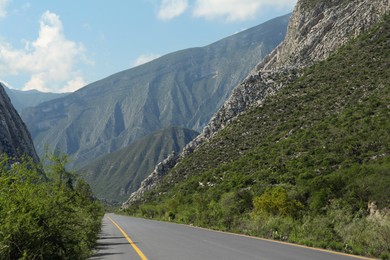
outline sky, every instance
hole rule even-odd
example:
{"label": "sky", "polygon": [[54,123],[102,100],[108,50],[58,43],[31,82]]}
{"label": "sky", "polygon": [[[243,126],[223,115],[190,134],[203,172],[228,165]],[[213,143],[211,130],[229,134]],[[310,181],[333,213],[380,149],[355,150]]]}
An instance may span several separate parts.
{"label": "sky", "polygon": [[19,0],[0,0],[0,80],[12,89],[27,90],[34,89],[45,92],[72,92],[88,84],[118,72],[137,66],[169,53],[188,48],[205,46],[226,37],[292,11],[297,0],[113,0],[37,0],[33,1]]}

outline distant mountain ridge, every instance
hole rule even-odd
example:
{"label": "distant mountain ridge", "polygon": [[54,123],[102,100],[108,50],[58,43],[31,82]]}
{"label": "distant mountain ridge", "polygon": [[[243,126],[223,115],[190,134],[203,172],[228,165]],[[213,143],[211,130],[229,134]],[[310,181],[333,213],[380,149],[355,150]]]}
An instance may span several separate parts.
{"label": "distant mountain ridge", "polygon": [[17,112],[13,106],[10,99],[7,94],[5,90],[5,86],[0,82],[0,154],[5,154],[12,158],[16,159],[20,159],[24,155],[30,156],[37,163],[39,159],[37,155],[30,135],[25,125],[21,119]]}
{"label": "distant mountain ridge", "polygon": [[35,90],[23,91],[19,90],[11,89],[5,86],[4,85],[5,90],[10,98],[11,100],[13,105],[20,115],[22,111],[22,110],[28,107],[33,107],[42,103],[48,101],[68,95],[68,93],[48,93],[42,92]]}
{"label": "distant mountain ridge", "polygon": [[138,139],[162,128],[175,125],[196,130],[202,128],[230,94],[233,87],[244,78],[256,64],[283,40],[290,15],[285,15],[202,48],[194,48],[176,52],[135,68],[121,72],[91,84],[65,97],[44,103],[36,107],[26,110],[22,115],[33,137],[38,153],[43,153],[46,144],[71,155],[75,159],[74,164],[79,165],[124,147]]}

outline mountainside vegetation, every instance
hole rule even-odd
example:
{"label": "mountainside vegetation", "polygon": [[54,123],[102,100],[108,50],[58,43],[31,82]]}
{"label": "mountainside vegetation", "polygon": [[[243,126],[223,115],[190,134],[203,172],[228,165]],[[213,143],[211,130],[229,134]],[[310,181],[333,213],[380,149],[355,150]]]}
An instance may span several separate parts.
{"label": "mountainside vegetation", "polygon": [[169,54],[145,64],[116,74],[91,84],[65,97],[46,102],[36,107],[24,110],[22,116],[32,135],[38,154],[43,154],[48,143],[53,150],[60,150],[74,158],[73,164],[79,167],[101,156],[123,148],[135,141],[164,127],[177,126],[198,130],[202,128],[230,94],[231,90],[244,78],[257,63],[283,40],[290,15],[286,15],[221,40],[205,47],[188,49]]}
{"label": "mountainside vegetation", "polygon": [[244,233],[352,253],[390,259],[390,121],[390,18],[387,14],[384,21],[368,32],[349,42],[326,59],[300,71],[302,76],[258,105],[239,116],[207,142],[173,168],[157,187],[144,196],[143,201],[132,204],[125,210],[128,214],[194,224],[201,226]]}
{"label": "mountainside vegetation", "polygon": [[133,192],[138,188],[140,184],[153,170],[156,165],[167,157],[170,153],[179,151],[199,133],[191,130],[178,127],[169,127],[160,130],[137,141],[122,149],[107,155],[101,157],[81,168],[77,172],[83,179],[89,183],[94,194],[98,198],[105,201],[113,203],[123,202]]}
{"label": "mountainside vegetation", "polygon": [[0,158],[0,259],[87,259],[91,254],[91,250],[95,245],[100,228],[103,210],[99,203],[93,199],[91,191],[88,184],[65,170],[66,156],[55,157],[49,154],[50,160],[43,171],[41,165],[37,164],[32,160],[25,158],[17,163],[5,156]]}

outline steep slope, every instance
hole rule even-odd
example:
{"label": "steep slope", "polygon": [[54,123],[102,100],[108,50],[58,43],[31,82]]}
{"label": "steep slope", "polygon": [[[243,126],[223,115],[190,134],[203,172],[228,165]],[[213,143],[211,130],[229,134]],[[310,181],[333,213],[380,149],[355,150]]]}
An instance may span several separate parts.
{"label": "steep slope", "polygon": [[27,155],[33,158],[37,163],[38,158],[29,133],[25,125],[21,119],[17,112],[12,105],[10,99],[6,93],[4,89],[4,85],[0,82],[0,154],[4,153],[11,157],[18,159],[23,155]]}
{"label": "steep slope", "polygon": [[256,106],[248,109],[183,160],[152,190],[144,195],[143,201],[131,205],[128,209],[129,213],[178,221],[216,228],[237,231],[310,245],[385,258],[390,257],[390,249],[388,241],[390,230],[390,125],[389,119],[390,111],[390,15],[384,21],[336,51],[325,60],[300,70],[298,78]]}
{"label": "steep slope", "polygon": [[63,97],[67,95],[67,93],[46,93],[34,90],[28,91],[19,91],[21,90],[10,89],[5,86],[4,87],[6,92],[10,98],[13,105],[20,115],[24,108],[31,107],[38,105],[44,102],[52,100],[58,98]]}
{"label": "steep slope", "polygon": [[212,115],[223,103],[230,94],[233,87],[244,78],[257,63],[261,59],[280,43],[285,34],[289,16],[287,15],[242,32],[205,47],[185,50],[169,54],[144,65],[116,74],[88,86],[66,97],[45,103],[24,113],[23,117],[32,134],[38,153],[42,153],[46,143],[55,148],[72,155],[76,159],[75,164],[81,164],[126,146],[139,138],[165,127],[175,125],[197,130],[202,128],[208,121]]}
{"label": "steep slope", "polygon": [[[390,0],[331,0],[325,1],[299,0],[289,22],[288,30],[285,40],[261,62],[257,66],[243,82],[234,89],[231,96],[211,119],[200,135],[187,146],[181,154],[172,158],[166,163],[173,166],[195,150],[202,144],[206,142],[227,125],[236,117],[251,107],[261,104],[267,97],[274,94],[285,86],[297,79],[300,74],[300,69],[326,58],[350,39],[355,37],[369,28],[380,20],[386,12],[390,10]],[[131,196],[130,201],[137,200],[147,190],[153,187],[158,181],[170,168],[165,166],[163,171],[152,173],[138,191]]]}
{"label": "steep slope", "polygon": [[154,166],[160,162],[173,152],[178,153],[189,142],[199,134],[194,131],[177,127],[169,127],[160,130],[137,141],[124,148],[110,154],[101,157],[97,159],[78,170],[78,172],[90,185],[95,195],[100,199],[113,202],[122,202],[127,199],[129,195],[138,188],[142,180],[153,170]]}

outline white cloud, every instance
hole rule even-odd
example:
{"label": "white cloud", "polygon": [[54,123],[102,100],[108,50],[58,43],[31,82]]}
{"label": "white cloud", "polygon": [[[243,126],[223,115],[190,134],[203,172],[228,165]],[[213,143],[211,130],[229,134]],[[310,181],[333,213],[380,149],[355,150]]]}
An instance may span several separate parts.
{"label": "white cloud", "polygon": [[162,56],[161,55],[155,54],[145,54],[141,55],[134,61],[133,66],[134,67],[141,65],[158,58]]}
{"label": "white cloud", "polygon": [[80,71],[75,68],[79,63],[87,63],[84,55],[85,51],[84,47],[80,44],[66,39],[63,30],[63,25],[59,16],[54,13],[47,11],[41,16],[40,23],[40,29],[38,38],[34,41],[25,41],[25,47],[22,49],[16,49],[8,44],[0,42],[0,72],[4,75],[16,75],[25,74],[30,75],[30,79],[24,86],[24,90],[35,89],[42,91],[58,92],[68,88],[74,90],[76,86],[81,87],[80,84],[83,80]]}
{"label": "white cloud", "polygon": [[188,3],[187,0],[162,0],[160,8],[158,14],[158,18],[164,20],[168,20],[173,18],[179,16],[186,11],[188,7]]}
{"label": "white cloud", "polygon": [[279,8],[286,7],[290,7],[295,6],[296,0],[196,0],[195,6],[193,10],[194,16],[198,17],[202,17],[208,19],[216,19],[220,18],[225,19],[228,21],[232,21],[245,20],[253,18],[262,8],[269,7]]}
{"label": "white cloud", "polygon": [[9,0],[0,0],[0,18],[5,17],[7,14],[6,8],[8,1]]}

